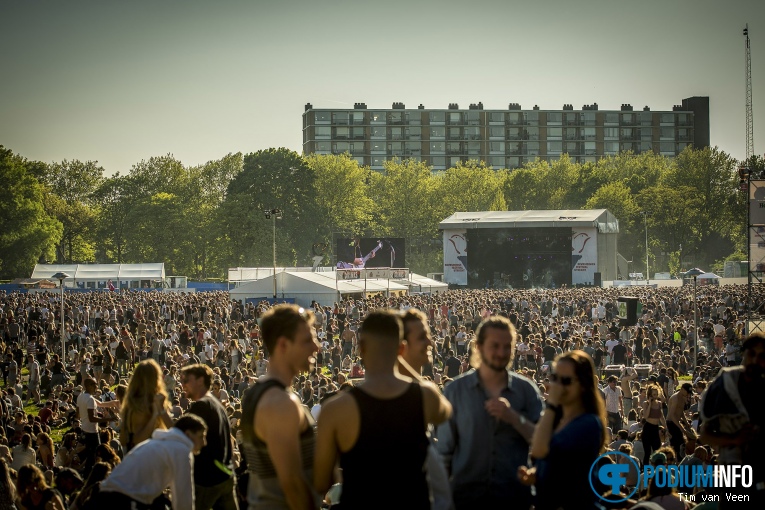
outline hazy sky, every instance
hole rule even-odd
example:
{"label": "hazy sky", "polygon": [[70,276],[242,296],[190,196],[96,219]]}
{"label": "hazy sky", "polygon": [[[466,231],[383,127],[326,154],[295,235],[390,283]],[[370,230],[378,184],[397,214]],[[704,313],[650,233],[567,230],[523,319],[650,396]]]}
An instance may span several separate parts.
{"label": "hazy sky", "polygon": [[302,114],[307,101],[318,107],[352,107],[354,102],[365,102],[369,108],[388,108],[397,100],[411,107],[446,108],[451,101],[463,107],[482,101],[485,109],[506,109],[509,102],[518,102],[525,108],[560,109],[565,102],[580,107],[597,101],[601,109],[618,109],[622,103],[666,111],[688,96],[710,96],[712,144],[740,159],[745,156],[743,24],[749,23],[752,51],[755,153],[765,153],[765,0],[381,0],[122,1],[0,0],[0,144],[28,158],[49,162],[67,159],[98,160],[108,173],[125,173],[140,160],[171,153],[187,165],[200,164],[232,152],[250,152],[279,145],[302,151]]}

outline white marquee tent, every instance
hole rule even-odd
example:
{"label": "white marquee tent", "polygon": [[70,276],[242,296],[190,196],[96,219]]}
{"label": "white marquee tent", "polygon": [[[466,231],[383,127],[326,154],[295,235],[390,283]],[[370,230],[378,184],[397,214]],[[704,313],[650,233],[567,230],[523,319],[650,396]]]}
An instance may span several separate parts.
{"label": "white marquee tent", "polygon": [[[296,303],[305,307],[310,305],[312,301],[316,301],[323,305],[328,306],[337,301],[339,297],[351,295],[362,296],[366,288],[367,293],[405,292],[408,288],[393,280],[373,280],[337,281],[335,272],[291,272],[287,271],[276,274],[276,286],[278,298],[294,298]],[[274,280],[270,275],[261,279],[245,283],[229,291],[232,299],[244,301],[248,298],[264,298],[273,296]]]}
{"label": "white marquee tent", "polygon": [[110,279],[115,287],[124,288],[154,288],[165,281],[165,272],[164,263],[149,263],[145,264],[37,264],[34,269],[31,278],[36,279],[42,279],[57,280],[52,276],[60,271],[70,275],[69,279],[64,280],[64,286],[71,288],[94,289],[107,288],[107,283]]}

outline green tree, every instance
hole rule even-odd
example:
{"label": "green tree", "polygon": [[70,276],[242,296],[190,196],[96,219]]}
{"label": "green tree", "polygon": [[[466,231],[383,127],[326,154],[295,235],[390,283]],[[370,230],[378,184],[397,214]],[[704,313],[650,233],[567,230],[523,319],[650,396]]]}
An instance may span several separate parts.
{"label": "green tree", "polygon": [[360,166],[348,153],[340,155],[310,155],[305,158],[306,164],[314,172],[314,189],[308,199],[312,199],[315,203],[317,217],[322,219],[319,226],[317,241],[331,243],[333,232],[362,233],[375,229],[372,222],[375,205],[367,193],[370,169]]}
{"label": "green tree", "polygon": [[132,179],[128,176],[122,176],[118,173],[103,182],[93,195],[97,205],[98,215],[96,223],[97,243],[97,259],[106,262],[123,263],[124,251],[127,240],[127,234],[130,229],[128,222],[128,216],[134,205],[135,197],[133,193]]}
{"label": "green tree", "polygon": [[458,211],[483,211],[490,210],[499,211],[507,209],[503,190],[503,186],[507,171],[495,171],[483,163],[472,160],[466,163],[460,163],[456,166],[449,169],[444,173],[433,177],[434,183],[431,200],[435,207],[439,221]]}
{"label": "green tree", "polygon": [[104,169],[95,161],[63,160],[61,163],[53,163],[44,169],[43,179],[49,187],[51,194],[46,201],[49,214],[57,218],[63,225],[63,235],[58,250],[58,261],[63,262],[86,262],[93,261],[95,256],[96,202],[95,194],[104,180]]}
{"label": "green tree", "polygon": [[62,236],[62,226],[60,222],[46,213],[43,203],[45,188],[27,169],[27,161],[0,145],[0,182],[4,183],[0,192],[0,223],[3,227],[0,231],[0,277],[4,278],[27,277],[39,259],[47,260],[53,257],[55,246]]}

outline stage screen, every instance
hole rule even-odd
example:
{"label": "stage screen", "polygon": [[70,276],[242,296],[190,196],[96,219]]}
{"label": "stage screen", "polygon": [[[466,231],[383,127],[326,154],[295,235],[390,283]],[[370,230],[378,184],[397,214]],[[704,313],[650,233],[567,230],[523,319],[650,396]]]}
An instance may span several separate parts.
{"label": "stage screen", "polygon": [[468,286],[474,288],[533,288],[538,287],[557,288],[564,284],[570,286],[572,282],[572,228],[520,228],[518,229],[466,229],[467,243],[470,253],[470,261],[468,273]]}
{"label": "stage screen", "polygon": [[337,240],[336,249],[336,264],[338,268],[350,269],[356,267],[363,267],[372,268],[383,267],[406,268],[405,251],[405,238],[392,238],[374,237],[372,238],[342,238]]}

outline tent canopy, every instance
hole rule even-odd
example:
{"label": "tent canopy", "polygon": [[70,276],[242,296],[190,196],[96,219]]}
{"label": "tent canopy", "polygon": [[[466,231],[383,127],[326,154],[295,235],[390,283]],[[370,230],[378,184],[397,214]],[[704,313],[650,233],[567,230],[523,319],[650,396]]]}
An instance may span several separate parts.
{"label": "tent canopy", "polygon": [[703,273],[696,278],[701,279],[718,279],[721,277],[713,273]]}
{"label": "tent canopy", "polygon": [[37,264],[34,269],[31,278],[36,279],[50,279],[54,280],[53,275],[59,272],[65,272],[75,281],[102,281],[111,280],[115,282],[131,280],[160,280],[165,278],[164,263],[150,263],[146,264]]}

